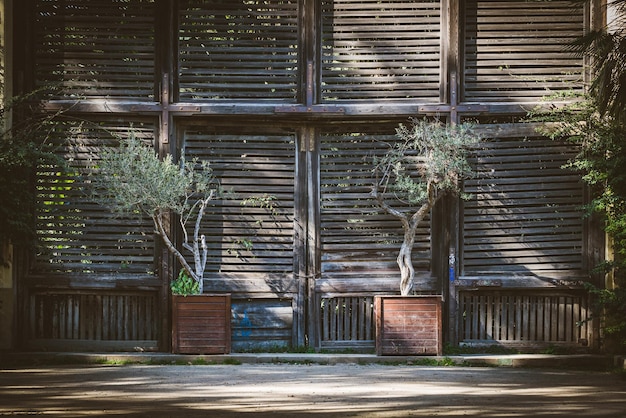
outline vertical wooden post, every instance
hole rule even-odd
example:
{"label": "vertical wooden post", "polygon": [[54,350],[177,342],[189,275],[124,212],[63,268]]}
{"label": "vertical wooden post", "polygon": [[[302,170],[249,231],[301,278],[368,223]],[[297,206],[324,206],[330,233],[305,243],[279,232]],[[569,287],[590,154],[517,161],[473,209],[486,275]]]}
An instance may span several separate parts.
{"label": "vertical wooden post", "polygon": [[[32,322],[29,298],[29,289],[25,279],[32,255],[28,249],[14,247],[12,274],[14,286],[14,300],[15,304],[13,310],[15,317],[13,322],[14,326],[14,339],[13,348],[22,349],[26,347]],[[9,87],[11,95],[19,95],[31,90],[34,83],[34,69],[33,60],[34,48],[29,47],[17,48],[12,48],[9,42],[9,49],[5,49],[5,55],[12,58],[12,65],[5,67],[6,72],[9,68],[11,73],[5,73],[5,89]],[[32,18],[34,7],[34,1],[21,1],[5,0],[7,24],[10,20],[13,29],[11,35],[7,34],[7,39],[19,39],[22,45],[33,45]],[[12,119],[17,119],[21,115],[11,114]],[[9,95],[9,91],[5,90],[5,94]]]}
{"label": "vertical wooden post", "polygon": [[[177,31],[178,8],[175,0],[159,0],[157,4],[156,34],[157,38],[155,63],[158,67],[155,76],[155,92],[160,104],[161,109],[155,147],[161,157],[171,153],[176,154],[177,141],[169,141],[173,136],[172,118],[169,112],[169,106],[173,98],[173,83],[172,77],[176,57],[175,38]],[[155,250],[157,257],[158,274],[161,282],[159,300],[160,327],[158,344],[160,351],[168,351],[171,344],[171,335],[169,283],[173,275],[174,260],[162,243],[160,237],[156,236]],[[173,226],[169,221],[166,227],[173,234]]]}
{"label": "vertical wooden post", "polygon": [[310,130],[303,128],[298,131],[298,138],[296,150],[296,163],[294,199],[295,215],[294,230],[294,274],[297,286],[295,299],[293,303],[294,315],[294,323],[292,331],[292,346],[304,346],[306,342],[307,326],[306,319],[308,314],[307,310],[308,282],[309,249],[308,245],[309,225],[308,201],[309,187],[309,172],[308,153]]}
{"label": "vertical wooden post", "polygon": [[[0,282],[0,350],[5,350],[13,348],[15,327],[14,318],[15,297],[13,275],[13,245],[7,240],[0,238]],[[4,0],[0,5],[0,61],[3,72],[0,75],[2,82],[3,89],[0,93],[0,99],[4,103],[6,103],[5,99],[12,96],[11,74],[12,59],[11,61],[12,19],[8,17],[11,12],[12,0]],[[10,129],[11,117],[10,113],[6,113],[1,116],[4,118],[3,123],[5,130]]]}
{"label": "vertical wooden post", "polygon": [[[303,345],[308,342],[309,347],[319,347],[319,325],[318,317],[320,313],[316,302],[315,281],[319,274],[320,265],[320,236],[319,181],[319,149],[318,142],[319,130],[306,123],[301,130],[302,139],[300,152],[303,157],[302,174],[298,177],[303,182],[301,191],[305,192],[306,200],[301,201],[303,211],[306,211],[303,219],[306,223],[302,237],[302,242],[298,243],[305,251],[305,261],[304,275],[299,281],[302,285],[303,292],[300,308],[307,318],[302,320],[302,333],[297,345]],[[320,67],[321,57],[319,46],[319,29],[321,25],[321,6],[318,0],[305,0],[301,6],[302,27],[301,32],[301,68],[304,73],[301,79],[303,83],[300,98],[308,109],[319,102]]]}
{"label": "vertical wooden post", "polygon": [[316,281],[320,274],[321,247],[320,226],[320,213],[319,170],[320,166],[319,155],[319,133],[317,129],[310,128],[307,158],[308,168],[307,173],[308,195],[308,226],[307,241],[308,253],[307,269],[308,287],[309,325],[308,327],[312,346],[317,346],[319,343],[319,321],[318,319],[320,314],[315,291]]}
{"label": "vertical wooden post", "polygon": [[444,70],[448,75],[448,100],[450,107],[449,123],[454,124],[459,123],[458,105],[462,100],[461,96],[462,92],[461,86],[463,81],[462,76],[463,73],[461,52],[462,48],[462,36],[463,32],[461,29],[463,22],[461,7],[462,2],[458,0],[447,0],[447,6],[448,16],[447,21],[449,26],[444,31],[448,36],[448,42],[445,44],[449,50],[443,52],[446,57],[446,62],[447,66]]}
{"label": "vertical wooden post", "polygon": [[[460,122],[460,118],[457,107],[462,98],[463,67],[462,62],[462,39],[463,33],[462,26],[464,21],[462,8],[463,2],[459,0],[447,0],[448,28],[443,32],[448,34],[448,49],[445,53],[447,60],[447,66],[445,70],[448,75],[448,99],[450,107],[449,123],[456,124]],[[459,201],[458,197],[448,199],[447,212],[448,237],[446,250],[446,258],[443,262],[448,271],[445,275],[447,284],[448,336],[448,343],[455,345],[459,340],[458,315],[458,296],[455,281],[459,274],[460,247],[459,238],[461,223]]]}

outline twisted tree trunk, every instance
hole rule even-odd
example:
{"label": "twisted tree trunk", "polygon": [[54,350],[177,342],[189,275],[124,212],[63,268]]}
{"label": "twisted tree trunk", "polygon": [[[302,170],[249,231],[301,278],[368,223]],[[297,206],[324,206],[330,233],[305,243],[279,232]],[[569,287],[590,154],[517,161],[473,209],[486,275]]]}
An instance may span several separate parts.
{"label": "twisted tree trunk", "polygon": [[411,232],[410,229],[404,231],[404,239],[397,258],[397,263],[400,269],[401,276],[400,285],[400,292],[402,296],[409,295],[414,285],[414,278],[415,272],[412,261],[412,252],[415,236],[415,232]]}
{"label": "twisted tree trunk", "polygon": [[442,194],[437,195],[434,185],[428,184],[428,198],[411,216],[390,206],[383,198],[376,187],[373,188],[371,194],[376,200],[379,206],[391,215],[397,217],[402,224],[404,233],[402,242],[397,259],[397,263],[400,269],[401,276],[400,281],[400,292],[402,296],[408,296],[413,289],[415,272],[412,260],[412,250],[414,245],[417,228],[435,204]]}

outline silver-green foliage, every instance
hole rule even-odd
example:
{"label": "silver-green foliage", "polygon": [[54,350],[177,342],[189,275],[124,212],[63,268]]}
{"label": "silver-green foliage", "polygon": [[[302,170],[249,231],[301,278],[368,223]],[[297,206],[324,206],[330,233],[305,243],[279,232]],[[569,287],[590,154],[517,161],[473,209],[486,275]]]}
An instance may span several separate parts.
{"label": "silver-green foliage", "polygon": [[467,159],[467,151],[477,144],[479,137],[472,132],[472,124],[449,125],[425,120],[414,120],[410,126],[400,125],[396,131],[399,141],[395,143],[383,157],[375,159],[375,173],[377,177],[377,190],[411,207],[419,206],[429,201],[435,195],[445,192],[459,192],[459,180],[472,175],[472,169]]}
{"label": "silver-green foliage", "polygon": [[[173,254],[192,278],[198,283],[200,292],[208,251],[204,235],[200,234],[201,221],[209,202],[217,196],[217,184],[208,162],[194,160],[187,162],[183,156],[177,165],[170,154],[161,160],[152,147],[132,134],[129,138],[120,140],[120,146],[103,150],[100,160],[96,162],[97,170],[93,178],[99,200],[113,211],[121,214],[149,216],[153,221],[156,231],[160,235],[169,251]],[[169,236],[168,221],[171,213],[178,215],[183,235],[183,247],[194,255],[194,269],[190,265]],[[191,238],[187,226],[192,221],[194,226]]]}
{"label": "silver-green foliage", "polygon": [[446,125],[436,121],[414,119],[410,126],[400,125],[397,129],[398,140],[384,156],[375,159],[373,172],[375,179],[371,194],[382,209],[399,219],[403,226],[404,238],[397,261],[401,271],[401,279],[400,290],[403,295],[408,295],[413,286],[414,272],[411,255],[417,228],[438,200],[447,193],[459,193],[461,180],[472,175],[472,169],[467,159],[468,153],[480,142],[480,137],[472,131],[473,126],[468,124]]}

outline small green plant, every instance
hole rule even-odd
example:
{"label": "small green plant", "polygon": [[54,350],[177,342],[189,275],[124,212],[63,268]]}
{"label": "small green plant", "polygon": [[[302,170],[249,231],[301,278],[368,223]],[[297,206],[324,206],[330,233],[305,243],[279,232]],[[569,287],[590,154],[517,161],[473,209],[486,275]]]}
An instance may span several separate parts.
{"label": "small green plant", "polygon": [[170,283],[170,287],[172,294],[185,296],[199,294],[200,290],[199,282],[195,280],[183,269],[181,269],[177,278]]}

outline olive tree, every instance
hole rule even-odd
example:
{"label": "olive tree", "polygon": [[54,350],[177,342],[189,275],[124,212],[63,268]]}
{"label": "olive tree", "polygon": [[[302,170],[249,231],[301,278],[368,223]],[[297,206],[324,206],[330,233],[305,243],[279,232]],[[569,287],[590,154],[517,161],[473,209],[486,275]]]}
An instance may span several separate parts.
{"label": "olive tree", "polygon": [[[151,146],[132,135],[128,138],[120,140],[120,146],[106,149],[101,153],[101,159],[95,163],[97,169],[94,175],[94,185],[100,201],[108,206],[112,211],[125,215],[143,215],[151,218],[156,232],[162,239],[167,249],[179,262],[184,270],[197,284],[197,292],[202,294],[202,281],[207,259],[208,250],[204,234],[200,233],[202,219],[210,202],[217,197],[218,191],[217,183],[207,161],[186,161],[183,155],[177,165],[169,154],[161,160]],[[176,214],[179,220],[183,237],[182,247],[193,255],[193,268],[175,244],[168,230],[168,220],[171,214]],[[189,223],[193,223],[193,232],[187,227]]]}
{"label": "olive tree", "polygon": [[400,291],[402,295],[408,295],[412,291],[415,272],[412,260],[412,251],[418,227],[439,199],[448,193],[460,193],[460,180],[471,175],[472,171],[467,158],[469,150],[478,143],[480,139],[468,124],[446,125],[438,121],[418,120],[413,119],[409,126],[401,125],[396,129],[398,139],[383,156],[374,159],[373,173],[375,180],[372,186],[371,194],[380,208],[400,221],[403,229],[403,239],[397,259],[401,274]]}

